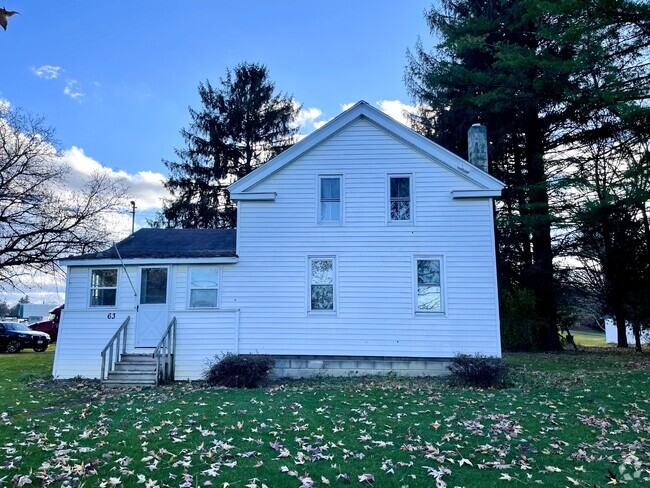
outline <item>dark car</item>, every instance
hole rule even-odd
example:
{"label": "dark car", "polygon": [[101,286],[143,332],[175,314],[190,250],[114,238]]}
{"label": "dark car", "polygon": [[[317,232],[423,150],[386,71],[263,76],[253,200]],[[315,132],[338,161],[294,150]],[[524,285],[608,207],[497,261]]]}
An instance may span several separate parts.
{"label": "dark car", "polygon": [[0,322],[0,348],[10,353],[16,353],[25,348],[31,348],[37,352],[42,352],[46,350],[50,342],[50,336],[43,332],[33,331],[23,324],[12,322]]}
{"label": "dark car", "polygon": [[52,342],[56,342],[58,335],[59,325],[61,313],[64,308],[64,304],[56,307],[49,311],[49,315],[45,321],[35,323],[28,325],[31,330],[43,332],[49,335]]}

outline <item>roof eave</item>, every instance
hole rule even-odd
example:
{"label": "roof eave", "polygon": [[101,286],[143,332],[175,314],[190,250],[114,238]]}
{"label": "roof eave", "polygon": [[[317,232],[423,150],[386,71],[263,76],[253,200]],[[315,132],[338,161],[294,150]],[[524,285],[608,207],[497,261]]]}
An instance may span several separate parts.
{"label": "roof eave", "polygon": [[163,258],[138,258],[124,259],[120,260],[116,258],[84,259],[67,258],[59,260],[60,266],[121,266],[123,263],[125,266],[132,265],[162,265],[185,264],[234,264],[240,261],[238,256],[224,256],[220,257],[203,257],[187,258],[175,257]]}

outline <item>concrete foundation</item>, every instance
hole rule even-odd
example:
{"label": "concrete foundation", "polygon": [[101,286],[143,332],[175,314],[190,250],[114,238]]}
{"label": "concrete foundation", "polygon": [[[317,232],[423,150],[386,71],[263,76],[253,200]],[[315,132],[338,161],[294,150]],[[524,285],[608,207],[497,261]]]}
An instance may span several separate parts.
{"label": "concrete foundation", "polygon": [[448,374],[447,366],[451,363],[448,359],[425,358],[383,357],[345,356],[275,356],[275,367],[271,375],[275,377],[300,378],[305,378],[318,375],[338,377],[393,373],[399,376],[440,376]]}

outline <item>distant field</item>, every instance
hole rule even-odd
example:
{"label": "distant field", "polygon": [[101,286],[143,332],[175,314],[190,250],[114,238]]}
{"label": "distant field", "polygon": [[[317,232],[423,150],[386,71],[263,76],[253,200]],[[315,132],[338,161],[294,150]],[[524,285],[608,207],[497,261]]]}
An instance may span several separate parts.
{"label": "distant field", "polygon": [[606,342],[604,333],[577,331],[572,331],[572,334],[577,345],[585,347],[612,347],[606,343]]}

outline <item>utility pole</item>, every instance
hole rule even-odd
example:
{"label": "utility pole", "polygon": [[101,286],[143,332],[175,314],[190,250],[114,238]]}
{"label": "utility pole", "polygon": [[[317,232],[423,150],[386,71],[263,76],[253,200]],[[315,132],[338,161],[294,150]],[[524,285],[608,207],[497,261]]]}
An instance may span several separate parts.
{"label": "utility pole", "polygon": [[136,208],[135,201],[131,201],[132,211],[132,234],[134,233],[135,221],[135,214]]}

